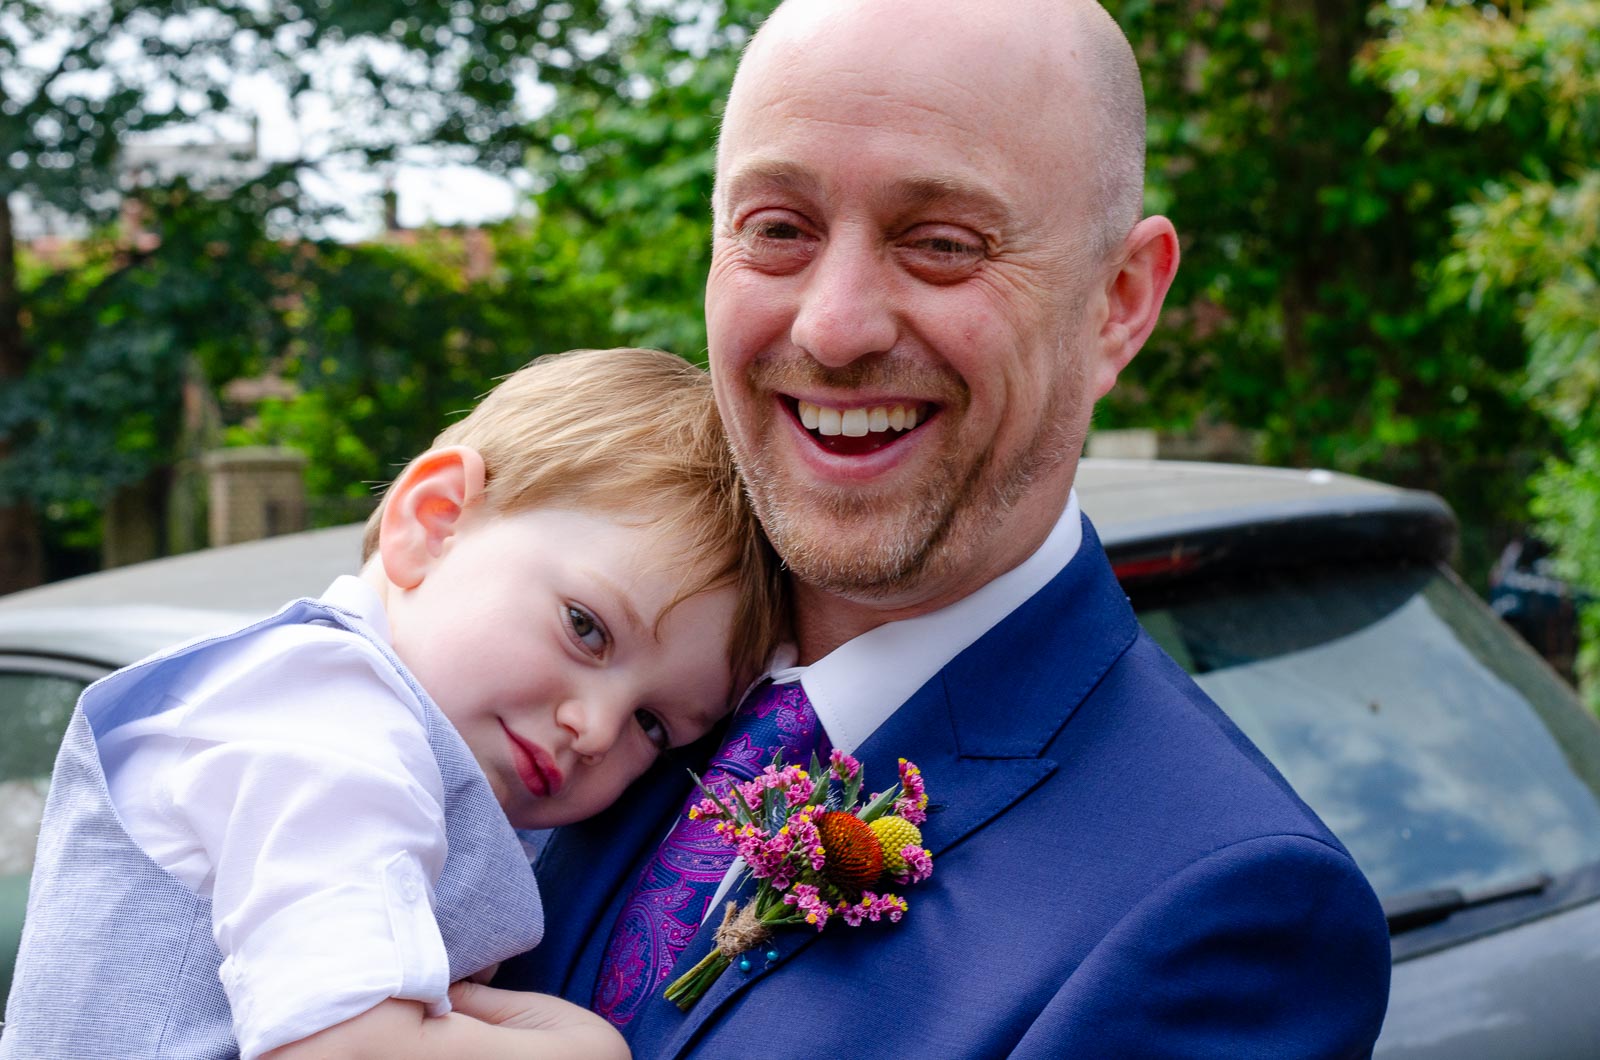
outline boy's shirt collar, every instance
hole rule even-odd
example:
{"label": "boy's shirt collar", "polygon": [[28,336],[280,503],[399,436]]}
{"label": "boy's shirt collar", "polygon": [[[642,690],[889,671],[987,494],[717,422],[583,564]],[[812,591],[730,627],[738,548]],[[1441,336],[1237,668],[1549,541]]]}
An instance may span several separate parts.
{"label": "boy's shirt collar", "polygon": [[320,598],[320,602],[355,615],[386,644],[392,644],[391,631],[382,599],[375,588],[358,576],[352,575],[341,575],[334,580]]}

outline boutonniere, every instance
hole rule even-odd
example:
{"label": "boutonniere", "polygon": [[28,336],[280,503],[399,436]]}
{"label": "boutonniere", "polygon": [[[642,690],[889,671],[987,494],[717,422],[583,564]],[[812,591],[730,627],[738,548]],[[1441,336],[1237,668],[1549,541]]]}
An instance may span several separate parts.
{"label": "boutonniere", "polygon": [[809,770],[775,761],[753,780],[712,791],[696,776],[702,799],[689,816],[716,820],[715,832],[741,856],[750,875],[760,881],[756,894],[742,907],[728,901],[714,950],[666,989],[665,997],[686,1012],[736,960],[748,972],[748,953],[767,943],[775,929],[810,926],[819,932],[836,920],[855,928],[868,921],[899,921],[909,907],[904,898],[882,889],[886,882],[900,888],[927,878],[932,872],[931,853],[923,847],[919,827],[926,819],[928,799],[919,768],[901,758],[898,783],[862,802],[863,770],[857,759],[834,750],[825,769],[814,755]]}

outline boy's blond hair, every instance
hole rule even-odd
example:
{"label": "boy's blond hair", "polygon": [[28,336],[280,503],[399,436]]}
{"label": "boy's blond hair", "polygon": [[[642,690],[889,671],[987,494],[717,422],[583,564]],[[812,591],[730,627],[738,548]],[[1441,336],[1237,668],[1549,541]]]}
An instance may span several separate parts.
{"label": "boy's blond hair", "polygon": [[[644,349],[578,350],[540,358],[505,378],[464,418],[437,435],[433,448],[464,444],[482,455],[487,473],[483,502],[501,515],[544,506],[572,508],[638,519],[692,541],[692,555],[712,561],[709,574],[686,578],[672,604],[709,588],[731,584],[738,594],[730,653],[735,695],[764,669],[788,621],[787,585],[778,561],[747,502],[735,471],[705,372],[668,353]],[[382,500],[365,527],[363,562],[376,552],[385,504]],[[662,563],[682,565],[684,556],[661,556]]]}

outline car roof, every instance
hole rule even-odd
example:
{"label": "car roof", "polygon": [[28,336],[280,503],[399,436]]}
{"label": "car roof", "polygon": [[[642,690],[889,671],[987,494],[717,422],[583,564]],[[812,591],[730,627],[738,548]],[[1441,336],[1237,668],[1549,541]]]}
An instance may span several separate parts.
{"label": "car roof", "polygon": [[1431,493],[1401,488],[1337,472],[1178,461],[1086,459],[1080,463],[1075,484],[1083,507],[1109,551],[1125,551],[1148,543],[1164,542],[1248,526],[1291,524],[1343,525],[1350,532],[1373,522],[1415,521],[1427,525],[1437,536],[1432,550],[1448,552],[1456,525],[1447,503]]}
{"label": "car roof", "polygon": [[320,594],[337,576],[358,571],[363,525],[350,524],[173,556],[85,575],[0,597],[0,653],[21,651],[114,666],[125,665],[171,643],[232,628],[272,612],[293,598]]}
{"label": "car roof", "polygon": [[[320,594],[336,576],[358,570],[363,526],[352,524],[164,558],[88,575],[0,597],[0,654],[20,651],[86,661],[110,667],[124,665],[177,641],[237,626],[270,613],[293,597]],[[1223,533],[1239,527],[1290,526],[1300,533],[1313,524],[1349,534],[1351,521],[1400,518],[1454,531],[1448,508],[1437,497],[1338,473],[1185,462],[1087,459],[1080,463],[1076,481],[1081,502],[1108,550],[1117,553]]]}

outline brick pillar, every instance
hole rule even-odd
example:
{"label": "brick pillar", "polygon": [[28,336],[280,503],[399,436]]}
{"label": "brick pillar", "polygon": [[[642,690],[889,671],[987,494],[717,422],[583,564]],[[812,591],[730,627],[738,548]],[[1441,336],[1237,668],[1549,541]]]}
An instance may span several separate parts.
{"label": "brick pillar", "polygon": [[213,450],[201,458],[209,481],[209,542],[214,547],[306,529],[306,505],[303,472],[307,458],[296,450],[277,447],[245,447]]}

